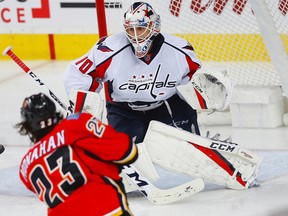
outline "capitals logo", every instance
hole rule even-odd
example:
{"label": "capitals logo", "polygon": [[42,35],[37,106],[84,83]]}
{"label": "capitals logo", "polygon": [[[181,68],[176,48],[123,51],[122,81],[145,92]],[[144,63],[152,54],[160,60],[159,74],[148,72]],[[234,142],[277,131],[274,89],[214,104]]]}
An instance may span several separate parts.
{"label": "capitals logo", "polygon": [[[119,90],[127,91],[128,90],[132,91],[136,94],[142,91],[147,91],[147,89],[150,93],[150,94],[154,99],[157,98],[157,93],[156,95],[154,91],[155,89],[168,88],[175,88],[176,84],[177,81],[171,80],[170,79],[170,74],[166,74],[168,75],[164,78],[164,81],[161,81],[157,80],[161,65],[160,63],[157,70],[154,79],[149,82],[141,83],[140,84],[132,83],[126,82],[128,83],[123,83],[120,87],[119,85]],[[159,93],[160,95],[164,93]]]}
{"label": "capitals logo", "polygon": [[98,48],[97,49],[103,52],[110,52],[114,51],[107,46],[106,47],[105,39],[108,37],[104,37],[100,38],[101,39],[97,42]]}

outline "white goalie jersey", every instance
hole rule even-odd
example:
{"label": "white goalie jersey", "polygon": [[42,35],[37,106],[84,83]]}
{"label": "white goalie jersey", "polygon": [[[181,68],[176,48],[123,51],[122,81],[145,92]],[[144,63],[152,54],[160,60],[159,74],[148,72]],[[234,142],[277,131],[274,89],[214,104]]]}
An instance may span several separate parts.
{"label": "white goalie jersey", "polygon": [[[153,103],[165,100],[178,93],[193,109],[203,109],[222,110],[226,108],[230,100],[232,89],[231,79],[219,69],[206,72],[196,71],[202,66],[198,58],[197,58],[191,45],[183,39],[169,35],[161,34],[157,36],[157,47],[151,56],[149,54],[141,59],[135,58],[132,48],[124,33],[120,33],[99,40],[88,53],[74,61],[68,66],[64,74],[63,79],[65,88],[68,95],[74,89],[96,92],[100,92],[103,82],[108,82],[108,90],[106,96],[110,100],[116,102],[142,102]],[[177,60],[170,61],[171,58],[176,58]]]}
{"label": "white goalie jersey", "polygon": [[[192,47],[183,39],[169,35],[163,34],[158,35],[157,38],[159,47],[155,50],[161,49],[161,52],[155,52],[152,57],[148,55],[141,59],[136,58],[131,45],[124,33],[120,33],[104,38],[100,39],[90,51],[80,58],[72,62],[65,71],[63,79],[67,94],[70,94],[72,89],[79,89],[89,91],[98,92],[101,88],[101,83],[108,82],[109,88],[109,96],[112,101],[117,102],[133,102],[137,101],[148,102],[155,102],[167,99],[176,93],[176,86],[187,83],[199,68],[201,64],[198,58],[196,57]],[[170,62],[171,57],[178,60]]]}

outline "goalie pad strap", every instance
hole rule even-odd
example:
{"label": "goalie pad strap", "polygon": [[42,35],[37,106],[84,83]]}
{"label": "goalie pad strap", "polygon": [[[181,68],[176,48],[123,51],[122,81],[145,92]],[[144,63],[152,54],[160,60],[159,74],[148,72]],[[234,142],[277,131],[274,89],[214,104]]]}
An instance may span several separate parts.
{"label": "goalie pad strap", "polygon": [[[137,144],[138,152],[138,159],[133,163],[134,167],[142,173],[144,177],[148,179],[149,181],[154,182],[158,180],[159,178],[159,176],[156,170],[148,153],[146,149],[146,147],[144,143],[139,143]],[[138,189],[131,183],[131,181],[127,175],[123,174],[123,171],[121,174],[122,178],[123,176],[123,181],[125,188],[126,192],[130,192]]]}

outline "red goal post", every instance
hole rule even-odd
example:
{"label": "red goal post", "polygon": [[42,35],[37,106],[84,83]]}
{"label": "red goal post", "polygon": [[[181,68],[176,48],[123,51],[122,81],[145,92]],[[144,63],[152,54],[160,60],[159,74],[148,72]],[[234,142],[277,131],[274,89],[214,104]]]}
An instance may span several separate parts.
{"label": "red goal post", "polygon": [[102,36],[107,36],[107,30],[106,17],[104,0],[95,0],[96,10],[97,19],[98,27],[99,38],[104,37]]}

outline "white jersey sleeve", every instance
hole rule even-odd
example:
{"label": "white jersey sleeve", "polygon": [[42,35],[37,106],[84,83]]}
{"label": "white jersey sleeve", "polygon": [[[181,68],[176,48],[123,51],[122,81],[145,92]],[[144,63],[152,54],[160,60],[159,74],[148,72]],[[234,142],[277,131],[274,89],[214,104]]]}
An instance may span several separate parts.
{"label": "white jersey sleeve", "polygon": [[[184,65],[186,69],[179,69],[179,70],[182,74],[182,79],[179,83],[179,85],[182,85],[188,83],[188,81],[192,79],[193,74],[200,68],[201,68],[201,62],[196,55],[194,49],[190,43],[184,39],[179,37],[168,34],[163,34],[165,38],[166,43],[178,50],[184,54],[185,54],[185,58],[181,58],[177,61],[179,61],[179,65],[184,67]],[[188,64],[188,67],[185,66]]]}
{"label": "white jersey sleeve", "polygon": [[80,73],[79,72],[78,68],[76,67],[75,63],[70,63],[66,69],[63,75],[63,78],[65,90],[67,95],[69,96],[72,90],[75,89],[83,90],[88,91],[90,84],[91,86],[92,81],[92,77],[88,75]]}
{"label": "white jersey sleeve", "polygon": [[100,92],[102,86],[102,82],[109,80],[109,76],[102,68],[100,72],[96,70],[99,66],[99,65],[103,64],[116,53],[123,47],[127,46],[128,41],[123,33],[108,37],[100,38],[98,42],[85,54],[81,57],[71,62],[65,70],[62,78],[67,96],[74,89],[89,91]]}
{"label": "white jersey sleeve", "polygon": [[151,55],[144,56],[151,58],[150,61],[146,61],[145,58],[140,59],[135,56],[131,45],[124,33],[120,33],[99,40],[91,50],[83,56],[70,64],[66,70],[63,77],[65,88],[68,95],[72,89],[78,89],[88,91],[99,92],[101,88],[101,83],[107,82],[108,86],[108,97],[114,102],[126,102],[130,103],[137,102],[154,103],[165,100],[176,94],[176,86],[183,84],[188,82],[201,65],[199,60],[195,55],[193,48],[187,41],[181,38],[164,34],[157,35],[157,40],[154,45],[154,49]]}

